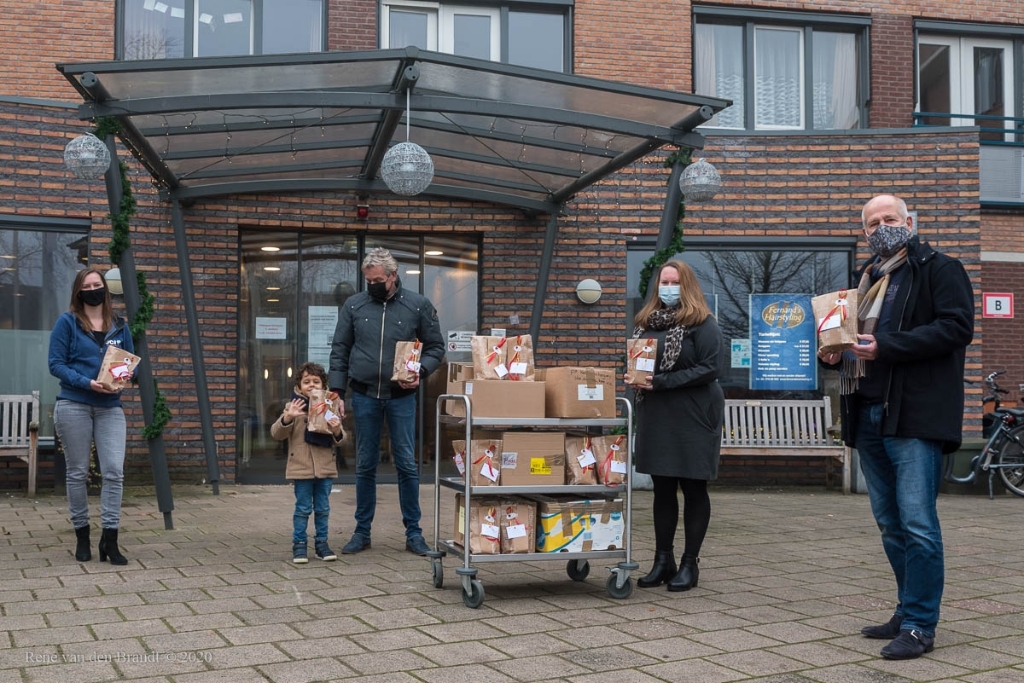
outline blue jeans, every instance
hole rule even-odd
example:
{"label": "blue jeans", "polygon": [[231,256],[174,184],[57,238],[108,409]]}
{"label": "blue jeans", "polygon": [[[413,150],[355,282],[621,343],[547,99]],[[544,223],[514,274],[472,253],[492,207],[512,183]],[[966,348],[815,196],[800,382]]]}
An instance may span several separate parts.
{"label": "blue jeans", "polygon": [[872,404],[861,407],[856,438],[856,445],[869,494],[872,511],[882,535],[883,547],[896,578],[899,602],[894,613],[902,617],[902,629],[915,629],[933,638],[937,626],[944,583],[944,552],[936,501],[941,481],[942,455],[940,442],[920,439],[880,436],[883,404]]}
{"label": "blue jeans", "polygon": [[314,512],[315,539],[317,543],[326,542],[328,536],[329,516],[330,510],[329,497],[332,487],[332,478],[316,478],[310,479],[294,480],[295,508],[293,519],[293,543],[307,543],[307,528],[310,512]]}
{"label": "blue jeans", "polygon": [[66,466],[66,488],[70,519],[75,529],[89,525],[88,498],[88,479],[91,448],[94,441],[102,477],[100,504],[102,528],[119,529],[123,486],[123,471],[126,443],[126,422],[122,406],[99,407],[68,400],[58,399],[53,410],[55,431],[63,447]]}
{"label": "blue jeans", "polygon": [[397,470],[399,501],[407,538],[423,535],[419,523],[421,516],[419,500],[419,475],[415,459],[415,426],[416,398],[415,394],[395,399],[378,399],[353,391],[351,403],[354,418],[356,447],[356,493],[355,532],[369,538],[376,505],[376,475],[380,457],[381,428],[386,418],[389,431],[393,461]]}

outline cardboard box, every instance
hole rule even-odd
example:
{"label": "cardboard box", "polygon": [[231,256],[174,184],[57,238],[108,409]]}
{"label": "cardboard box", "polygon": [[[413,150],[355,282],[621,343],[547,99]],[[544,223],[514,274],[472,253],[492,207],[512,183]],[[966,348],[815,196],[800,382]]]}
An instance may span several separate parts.
{"label": "cardboard box", "polygon": [[623,501],[619,499],[581,499],[576,497],[533,495],[533,499],[537,501],[537,552],[585,552],[599,550],[620,549],[624,547],[624,534]]}
{"label": "cardboard box", "polygon": [[536,535],[536,502],[520,498],[502,499],[500,511],[501,549],[501,554],[531,553],[535,551]]}
{"label": "cardboard box", "polygon": [[[448,393],[457,394],[464,394],[469,398],[474,417],[521,418],[543,418],[545,406],[544,392],[545,388],[544,382],[536,382],[501,380],[472,380],[449,382]],[[465,415],[465,406],[459,401],[446,401],[448,414],[461,417]]]}
{"label": "cardboard box", "polygon": [[[447,367],[447,385],[445,393],[450,394],[464,394],[464,381],[473,379],[473,368],[472,364],[456,363],[449,363]],[[452,400],[445,400],[445,412],[449,415],[461,417],[465,417],[465,406],[462,401]]]}
{"label": "cardboard box", "polygon": [[[501,486],[563,485],[565,481],[565,432],[504,432],[502,438]],[[527,386],[531,384],[544,384],[537,382],[510,383],[509,385]]]}
{"label": "cardboard box", "polygon": [[[469,552],[473,554],[501,554],[501,524],[500,517],[501,501],[493,497],[473,496],[469,508],[469,519],[470,529]],[[455,493],[454,534],[453,539],[455,544],[465,547],[465,537],[464,533],[466,514],[465,496],[461,493]]]}
{"label": "cardboard box", "polygon": [[605,368],[583,367],[559,367],[536,370],[536,380],[545,382],[545,409],[546,417],[555,418],[616,418],[615,389],[615,374],[613,370]]}

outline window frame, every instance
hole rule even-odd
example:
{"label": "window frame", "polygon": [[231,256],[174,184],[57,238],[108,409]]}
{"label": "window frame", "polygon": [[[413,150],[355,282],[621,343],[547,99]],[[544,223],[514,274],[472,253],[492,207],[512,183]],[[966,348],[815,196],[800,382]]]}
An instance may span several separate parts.
{"label": "window frame", "polygon": [[[871,20],[869,16],[719,7],[694,5],[692,9],[692,26],[714,24],[740,26],[743,31],[744,111],[742,128],[721,128],[704,125],[700,129],[719,130],[732,133],[777,131],[781,134],[797,131],[828,130],[814,127],[814,103],[813,42],[814,30],[835,33],[850,33],[854,35],[857,52],[857,93],[858,127],[850,130],[867,129],[867,103],[870,99],[870,32]],[[801,31],[802,72],[801,77],[801,110],[802,128],[756,127],[756,92],[754,80],[755,68],[753,49],[756,29],[765,27],[786,28]],[[695,82],[697,56],[695,40],[691,43],[691,83]]]}
{"label": "window frame", "polygon": [[380,0],[378,4],[378,31],[377,44],[380,49],[395,49],[407,46],[391,46],[389,39],[389,8],[410,8],[433,10],[437,25],[437,35],[432,38],[439,51],[444,52],[446,26],[450,23],[445,20],[452,10],[466,10],[498,16],[499,20],[497,29],[498,39],[496,63],[509,64],[509,12],[549,14],[560,17],[563,21],[562,70],[554,73],[573,73],[572,49],[574,0],[479,0],[463,2],[456,1],[447,3],[436,0]]}
{"label": "window frame", "polygon": [[[196,10],[197,0],[185,0],[184,32],[183,36],[185,59],[198,59],[196,53],[198,46],[195,35],[195,27],[198,21]],[[263,54],[263,0],[250,0],[252,14],[251,27],[250,52],[244,56],[254,56]],[[125,26],[126,0],[116,0],[115,13],[115,60],[125,60]],[[321,0],[321,52],[328,52],[328,12],[330,0]]]}

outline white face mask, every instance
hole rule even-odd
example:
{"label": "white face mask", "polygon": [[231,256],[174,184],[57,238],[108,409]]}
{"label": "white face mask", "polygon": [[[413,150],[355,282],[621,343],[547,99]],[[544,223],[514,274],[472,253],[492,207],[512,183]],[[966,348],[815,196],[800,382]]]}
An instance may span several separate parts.
{"label": "white face mask", "polygon": [[670,307],[674,306],[680,301],[680,289],[679,285],[659,285],[659,297],[663,304]]}

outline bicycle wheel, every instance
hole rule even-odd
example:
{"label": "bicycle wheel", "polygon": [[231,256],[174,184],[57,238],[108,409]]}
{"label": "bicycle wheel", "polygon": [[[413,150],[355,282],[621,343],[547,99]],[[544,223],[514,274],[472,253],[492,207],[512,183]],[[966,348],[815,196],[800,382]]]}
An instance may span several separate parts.
{"label": "bicycle wheel", "polygon": [[998,454],[993,460],[993,465],[997,468],[999,476],[1006,488],[1016,495],[1024,497],[1024,427],[1018,427],[1009,433],[1003,443]]}

